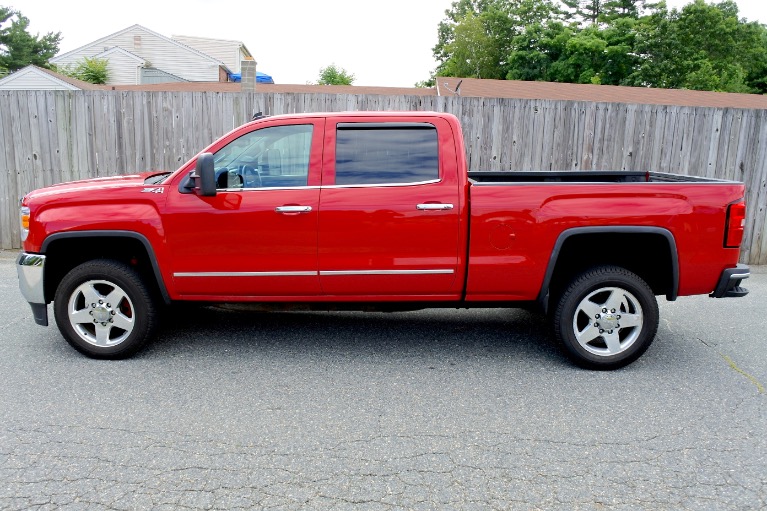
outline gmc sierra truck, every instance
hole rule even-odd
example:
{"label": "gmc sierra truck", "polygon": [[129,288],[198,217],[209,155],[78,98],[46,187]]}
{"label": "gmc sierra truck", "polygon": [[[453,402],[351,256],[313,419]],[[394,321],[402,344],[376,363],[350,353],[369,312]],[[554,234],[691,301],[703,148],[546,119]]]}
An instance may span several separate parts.
{"label": "gmc sierra truck", "polygon": [[431,112],[352,112],[299,114],[259,118],[228,133],[172,173],[153,172],[60,184],[31,192],[20,202],[23,251],[16,260],[20,286],[38,324],[47,326],[49,302],[62,335],[76,349],[89,357],[113,359],[134,355],[153,336],[164,306],[178,301],[255,303],[269,307],[398,311],[424,308],[535,307],[549,315],[555,336],[575,363],[591,368],[614,369],[636,360],[654,340],[659,321],[657,295],[673,301],[679,296],[705,294],[718,298],[746,296],[740,281],[749,277],[749,267],[738,264],[746,208],[743,183],[651,172],[468,172],[460,123],[454,115]]}

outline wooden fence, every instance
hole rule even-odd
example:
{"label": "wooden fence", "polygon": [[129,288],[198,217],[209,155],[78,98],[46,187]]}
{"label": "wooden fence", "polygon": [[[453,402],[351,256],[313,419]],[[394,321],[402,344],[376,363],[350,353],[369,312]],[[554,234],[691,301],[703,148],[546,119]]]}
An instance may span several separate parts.
{"label": "wooden fence", "polygon": [[0,246],[5,249],[19,248],[18,201],[29,190],[64,181],[156,169],[175,170],[218,136],[249,120],[256,110],[269,114],[304,112],[364,110],[430,110],[454,113],[463,123],[467,155],[471,170],[650,170],[740,180],[747,183],[748,214],[742,260],[751,264],[767,264],[767,110],[751,110],[582,102],[447,97],[304,94],[131,92],[119,91],[0,91]]}

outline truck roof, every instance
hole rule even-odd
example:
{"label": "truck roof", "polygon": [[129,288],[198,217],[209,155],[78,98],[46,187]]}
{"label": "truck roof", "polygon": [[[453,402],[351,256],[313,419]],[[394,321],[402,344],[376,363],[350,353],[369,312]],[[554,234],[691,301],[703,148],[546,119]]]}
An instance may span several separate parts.
{"label": "truck roof", "polygon": [[269,119],[294,118],[334,117],[400,117],[404,116],[413,117],[454,117],[453,115],[445,112],[427,111],[343,111],[339,112],[317,112],[295,113],[272,115],[265,116],[256,120]]}

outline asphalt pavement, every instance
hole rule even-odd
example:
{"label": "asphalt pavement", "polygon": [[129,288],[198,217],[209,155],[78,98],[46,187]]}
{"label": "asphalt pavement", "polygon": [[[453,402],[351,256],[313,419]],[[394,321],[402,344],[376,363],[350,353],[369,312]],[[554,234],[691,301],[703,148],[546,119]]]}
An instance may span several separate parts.
{"label": "asphalt pavement", "polygon": [[12,255],[0,256],[0,509],[471,509],[652,510],[767,509],[767,268],[756,268],[746,285],[752,293],[744,299],[681,298],[672,304],[661,300],[661,324],[656,341],[640,360],[616,372],[594,372],[576,368],[559,352],[541,316],[513,309],[438,310],[404,313],[249,313],[213,308],[181,308],[168,313],[158,339],[135,358],[117,362],[89,360],[65,344],[55,325],[38,327],[19,292]]}

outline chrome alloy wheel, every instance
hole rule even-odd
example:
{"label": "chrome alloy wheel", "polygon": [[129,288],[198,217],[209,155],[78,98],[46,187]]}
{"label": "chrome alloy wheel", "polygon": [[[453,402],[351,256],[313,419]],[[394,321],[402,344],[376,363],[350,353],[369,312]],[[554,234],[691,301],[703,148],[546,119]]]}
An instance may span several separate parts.
{"label": "chrome alloy wheel", "polygon": [[92,345],[100,347],[108,347],[118,345],[129,337],[135,326],[135,309],[129,297],[123,289],[111,282],[103,280],[89,280],[78,286],[70,296],[67,309],[67,315],[72,327],[81,339]]}
{"label": "chrome alloy wheel", "polygon": [[581,347],[592,354],[603,357],[615,355],[629,349],[641,334],[643,323],[643,311],[638,299],[631,293],[624,289],[616,287],[603,287],[592,292],[580,301],[573,317],[573,330],[576,338]]}

